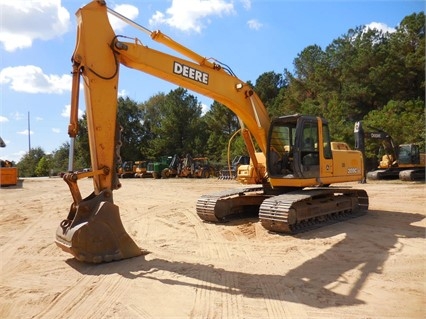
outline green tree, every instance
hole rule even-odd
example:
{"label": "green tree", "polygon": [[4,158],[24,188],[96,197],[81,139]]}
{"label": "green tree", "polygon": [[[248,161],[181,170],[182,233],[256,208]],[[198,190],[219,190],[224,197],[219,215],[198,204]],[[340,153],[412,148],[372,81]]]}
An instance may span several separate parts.
{"label": "green tree", "polygon": [[385,62],[385,74],[388,78],[389,86],[392,93],[387,100],[412,100],[421,99],[424,103],[425,99],[425,16],[424,12],[410,14],[403,19],[398,27],[396,32],[392,34],[389,40],[389,48]]}
{"label": "green tree", "polygon": [[276,99],[281,89],[285,87],[284,82],[283,76],[272,71],[266,72],[260,75],[257,79],[255,83],[254,90],[270,114],[274,114],[279,110],[275,110],[276,103]]}
{"label": "green tree", "polygon": [[46,176],[50,176],[50,172],[52,165],[52,156],[50,155],[45,155],[39,160],[35,169],[35,175],[39,177]]}
{"label": "green tree", "polygon": [[155,153],[159,155],[172,155],[174,154],[183,155],[187,153],[194,154],[202,153],[205,143],[200,135],[201,121],[201,105],[195,97],[182,88],[178,88],[169,92],[165,98],[164,103],[161,107],[162,115],[160,124],[151,128],[156,137],[150,141],[150,146]]}
{"label": "green tree", "polygon": [[[348,142],[353,140],[353,125],[355,121],[362,119],[370,113],[376,111],[383,115],[382,110],[392,101],[399,101],[400,105],[412,105],[422,103],[424,109],[424,99],[425,42],[424,37],[425,22],[424,13],[417,13],[404,18],[395,33],[382,32],[376,29],[367,29],[362,26],[351,29],[344,35],[336,39],[324,50],[315,45],[309,46],[300,53],[294,61],[295,73],[285,70],[284,74],[288,86],[285,90],[281,90],[277,99],[282,103],[280,110],[282,114],[299,112],[300,113],[322,116],[329,120],[333,139],[340,139]],[[421,118],[423,112],[414,106],[413,108],[404,108],[399,118]],[[410,125],[408,129],[414,136],[417,129]]]}
{"label": "green tree", "polygon": [[[219,162],[225,162],[227,157],[227,152],[228,142],[230,138],[240,127],[240,125],[237,117],[230,109],[216,101],[214,101],[209,110],[203,117],[204,120],[210,133],[206,144],[207,152],[212,159],[213,160]],[[241,152],[245,152],[240,155],[245,155],[247,151],[238,146],[242,143],[237,141],[233,144],[232,153],[234,156]]]}
{"label": "green tree", "polygon": [[[75,140],[74,150],[73,169],[78,170],[91,167],[90,151],[87,124],[87,118],[86,114],[83,114],[82,118],[78,120],[78,134]],[[68,154],[70,145],[69,143],[67,148]],[[68,168],[68,163],[67,166]]]}
{"label": "green tree", "polygon": [[70,146],[69,142],[65,142],[57,149],[52,152],[52,166],[53,174],[55,175],[61,172],[64,172],[68,170],[69,150]]}
{"label": "green tree", "polygon": [[155,144],[156,139],[160,138],[159,133],[160,135],[161,130],[160,129],[165,115],[164,111],[166,107],[166,95],[163,93],[159,93],[149,98],[145,103],[144,101],[140,106],[143,116],[142,122],[144,135],[143,134],[142,141],[140,151],[143,155],[143,158],[152,159],[156,159],[158,156],[165,155],[156,149]]}
{"label": "green tree", "polygon": [[22,157],[22,158],[17,165],[19,172],[20,176],[25,177],[33,177],[37,176],[36,171],[37,166],[40,160],[46,155],[44,151],[41,147],[37,147],[32,149]]}
{"label": "green tree", "polygon": [[[143,158],[143,157],[140,151],[144,129],[142,125],[143,113],[139,105],[134,101],[128,98],[124,98],[120,97],[118,100],[117,123],[121,130],[121,146],[119,149],[122,160],[132,160],[134,161]],[[78,170],[91,167],[90,149],[87,125],[87,117],[85,113],[82,118],[78,120],[78,134],[75,140],[74,161],[74,170]],[[61,170],[64,168],[64,160],[65,152],[69,152],[70,144],[64,144],[60,151],[59,159],[54,159],[59,161]]]}
{"label": "green tree", "polygon": [[143,140],[144,132],[142,121],[143,121],[143,112],[139,105],[134,101],[127,97],[125,98],[120,97],[118,100],[118,108],[117,121],[121,128],[121,142],[122,144],[120,150],[121,158],[125,161],[134,161],[142,159],[143,155],[141,152],[141,144]]}
{"label": "green tree", "polygon": [[383,109],[370,112],[364,119],[364,125],[382,129],[391,135],[396,145],[407,143],[414,143],[419,144],[422,150],[425,150],[426,131],[425,124],[426,122],[423,102],[421,100],[404,102],[400,101],[390,101]]}

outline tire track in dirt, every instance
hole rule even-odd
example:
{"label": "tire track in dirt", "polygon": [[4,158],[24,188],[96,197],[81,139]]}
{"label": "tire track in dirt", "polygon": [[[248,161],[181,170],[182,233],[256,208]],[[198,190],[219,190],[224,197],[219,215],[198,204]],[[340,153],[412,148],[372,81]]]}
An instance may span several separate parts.
{"label": "tire track in dirt", "polygon": [[[39,218],[35,219],[24,219],[30,221],[26,227],[17,230],[13,232],[14,235],[8,238],[4,244],[0,248],[2,276],[7,277],[9,273],[16,273],[16,268],[20,266],[21,260],[19,256],[26,260],[28,253],[28,248],[29,244],[33,238],[37,237],[36,234],[41,232],[41,230],[46,230],[46,226],[44,224],[44,220]],[[40,204],[39,206],[35,206],[37,210],[36,213],[42,214],[43,208]],[[22,210],[25,209],[25,206],[17,206],[21,208],[19,208],[16,214],[21,214]],[[7,264],[3,263],[7,260]],[[29,254],[34,253],[30,251]]]}
{"label": "tire track in dirt", "polygon": [[[225,306],[228,302],[228,297],[220,295],[214,290],[213,282],[217,282],[217,276],[214,276],[213,266],[211,269],[207,268],[200,268],[199,279],[201,282],[200,286],[196,289],[193,307],[190,313],[190,318],[220,318],[225,317],[223,313],[212,313],[211,306],[213,304],[218,300]],[[197,252],[199,257],[203,258],[208,261],[213,260],[217,260],[225,258],[229,256],[229,254],[224,254],[217,247],[217,236],[212,234],[212,232],[209,226],[200,220],[190,211],[185,211],[185,216],[194,229],[196,236],[195,242],[202,248]],[[193,207],[194,211],[195,213],[195,207]]]}
{"label": "tire track in dirt", "polygon": [[224,279],[225,287],[228,287],[228,289],[222,292],[221,300],[226,300],[222,307],[222,312],[223,318],[244,318],[243,303],[243,297],[236,287],[239,285],[237,276],[228,272],[223,275]]}
{"label": "tire track in dirt", "polygon": [[[238,284],[238,278],[236,278],[236,273],[228,271],[222,272],[214,277],[215,271],[215,267],[211,269],[201,270],[200,279],[203,283],[202,287],[197,289],[193,308],[191,312],[191,317],[212,318],[244,318],[243,311],[243,299],[240,293],[236,288]],[[229,242],[223,234],[227,231],[223,232],[224,225],[204,222],[198,218],[195,213],[195,206],[192,211],[187,211],[185,215],[189,222],[194,225],[194,229],[196,233],[197,240],[201,245],[200,257],[203,257],[213,261],[218,261],[222,264],[231,259],[231,255],[230,250],[233,245],[229,245]],[[218,303],[222,305],[221,309],[223,313],[211,313],[211,303]]]}
{"label": "tire track in dirt", "polygon": [[[158,256],[168,256],[168,249],[172,254],[176,251],[187,256],[194,257],[194,252],[197,257],[190,260],[201,260],[201,264],[213,260],[229,260],[230,256],[228,249],[221,241],[223,239],[213,225],[205,224],[194,215],[195,209],[195,204],[192,211],[180,208],[180,199],[174,198],[173,200],[162,204],[160,210],[156,204],[154,218],[147,218],[148,222],[142,227],[137,227],[144,230],[137,234],[146,239],[151,244],[145,245],[152,248],[152,252]],[[191,317],[200,318],[208,318],[225,317],[221,314],[212,312],[211,304],[223,303],[225,308],[232,308],[231,304],[235,305],[238,301],[227,302],[227,294],[221,293],[223,286],[227,284],[222,280],[218,281],[219,276],[212,266],[211,268],[201,266],[195,278],[197,282],[196,288],[194,292],[194,305],[191,311]],[[184,242],[171,242],[174,232],[183,232],[188,231],[188,236]],[[146,312],[143,308],[133,304],[130,309],[140,315],[146,316]],[[141,222],[144,222],[143,214],[149,213],[150,206],[141,213]],[[159,233],[155,230],[158,228],[164,229],[164,227],[170,231]],[[132,222],[138,223],[140,221],[133,218]],[[136,226],[131,226],[132,231],[135,231]],[[242,318],[242,316],[232,316],[232,318]],[[155,226],[160,223],[160,227]]]}
{"label": "tire track in dirt", "polygon": [[195,292],[195,296],[192,310],[190,312],[190,318],[214,318],[223,317],[219,314],[212,313],[210,305],[214,303],[214,299],[215,299],[214,295],[212,291],[212,282],[213,278],[212,277],[211,272],[205,271],[200,271],[198,278],[201,282],[197,288]]}
{"label": "tire track in dirt", "polygon": [[[283,291],[284,287],[278,283],[268,279],[268,276],[257,276],[257,280],[248,283],[244,282],[239,282],[237,272],[224,272],[221,276],[223,285],[229,288],[221,293],[221,300],[223,313],[221,315],[226,318],[244,318],[244,299],[242,293],[248,292],[252,289],[262,292],[262,301],[257,309],[259,313],[259,317],[264,317],[266,313],[271,318],[309,318],[297,297],[289,290]],[[264,234],[263,228],[258,235],[257,223],[248,220],[247,224],[241,224],[239,221],[236,226],[230,225],[220,225],[202,223],[203,227],[197,227],[204,237],[216,243],[210,247],[210,255],[214,256],[216,252],[218,258],[227,261],[231,259],[231,255],[230,250],[235,253],[233,258],[239,258],[246,259],[250,262],[254,262],[259,263],[263,255],[258,252],[267,252],[278,257],[284,256],[283,247],[279,243],[259,242]],[[252,249],[253,244],[262,247],[259,249]],[[290,251],[298,252],[298,248],[289,248]],[[257,305],[259,300],[255,300]]]}
{"label": "tire track in dirt", "polygon": [[53,302],[36,316],[33,318],[59,318],[63,317],[84,318],[101,318],[105,317],[112,305],[119,302],[121,298],[130,288],[129,279],[119,275],[114,274],[102,275],[98,274],[95,267],[86,273],[82,274],[75,283],[69,283],[69,286],[60,292]]}
{"label": "tire track in dirt", "polygon": [[125,307],[131,311],[131,312],[135,314],[135,318],[142,318],[147,319],[154,318],[153,316],[146,311],[141,307],[139,305],[131,304],[132,305],[128,305]]}
{"label": "tire track in dirt", "polygon": [[[263,276],[252,275],[255,280],[245,280],[239,281],[239,277],[238,272],[230,274],[225,272],[224,279],[228,287],[238,287],[239,291],[234,291],[231,289],[226,293],[229,300],[227,309],[226,307],[224,313],[228,318],[245,318],[244,309],[248,306],[243,303],[248,299],[243,298],[243,294],[248,294],[252,291],[261,291],[261,298],[257,297],[252,303],[257,306],[252,307],[251,310],[259,313],[258,317],[264,317],[267,313],[269,317],[278,318],[287,318],[278,293],[274,287],[277,283],[269,282],[265,284]],[[238,221],[235,225],[225,225],[226,229],[222,233],[222,241],[225,240],[224,245],[233,249],[234,257],[242,260],[246,260],[250,263],[257,264],[262,260],[262,255],[257,252],[260,251],[265,252],[271,249],[270,243],[263,243],[259,242],[256,228],[257,223],[248,218],[246,223],[242,220]],[[262,249],[253,249],[253,245],[260,246]],[[251,276],[246,274],[241,274],[241,276]]]}
{"label": "tire track in dirt", "polygon": [[[212,318],[243,318],[243,302],[241,294],[237,291],[237,278],[235,272],[217,270],[213,267],[210,269],[206,268],[200,271],[200,279],[203,283],[202,288],[197,288],[193,308],[191,312],[191,317]],[[197,241],[201,246],[200,255],[208,260],[218,261],[221,265],[232,259],[230,250],[232,247],[226,240],[222,234],[224,226],[212,224],[201,221],[195,213],[195,205],[192,211],[186,211],[185,216],[190,224],[194,225]],[[211,303],[214,302],[222,305],[221,309],[222,313],[211,313]]]}

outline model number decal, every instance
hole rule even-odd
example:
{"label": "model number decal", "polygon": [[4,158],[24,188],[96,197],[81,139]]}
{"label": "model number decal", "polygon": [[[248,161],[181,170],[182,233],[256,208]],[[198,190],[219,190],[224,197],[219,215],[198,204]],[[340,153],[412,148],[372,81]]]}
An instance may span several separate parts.
{"label": "model number decal", "polygon": [[174,73],[193,80],[208,85],[209,75],[209,74],[198,70],[180,63],[174,61],[173,71]]}
{"label": "model number decal", "polygon": [[348,168],[347,171],[348,174],[357,174],[359,173],[359,169],[357,168]]}

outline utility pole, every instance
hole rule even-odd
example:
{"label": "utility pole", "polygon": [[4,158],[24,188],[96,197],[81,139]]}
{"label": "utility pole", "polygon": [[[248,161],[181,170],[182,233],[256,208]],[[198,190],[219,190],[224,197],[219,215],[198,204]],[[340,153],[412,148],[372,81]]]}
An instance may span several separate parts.
{"label": "utility pole", "polygon": [[30,128],[30,113],[28,110],[28,138],[29,152],[30,154],[31,148],[31,142],[30,131],[31,133]]}

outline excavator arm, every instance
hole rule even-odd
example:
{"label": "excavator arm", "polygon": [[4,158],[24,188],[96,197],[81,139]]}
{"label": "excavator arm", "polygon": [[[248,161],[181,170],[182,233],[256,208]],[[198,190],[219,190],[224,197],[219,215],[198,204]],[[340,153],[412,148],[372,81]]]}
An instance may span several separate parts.
{"label": "excavator arm", "polygon": [[[77,33],[76,46],[72,56],[73,70],[70,125],[68,129],[71,139],[69,173],[63,177],[70,189],[73,200],[68,216],[59,226],[56,236],[56,244],[82,261],[99,262],[128,258],[139,255],[141,251],[126,232],[122,224],[117,206],[113,202],[112,191],[121,187],[114,169],[119,158],[120,129],[117,123],[117,100],[119,73],[121,65],[152,75],[211,98],[225,105],[238,116],[243,127],[243,136],[255,168],[257,164],[252,136],[261,150],[265,155],[267,146],[266,135],[269,129],[270,121],[266,109],[256,94],[249,86],[219,64],[203,57],[174,41],[158,31],[152,32],[125,18],[107,7],[105,1],[94,0],[77,11]],[[78,133],[77,118],[80,83],[83,83],[92,171],[83,173],[73,173],[72,161],[75,137]],[[116,36],[108,20],[108,12],[121,18],[149,34],[152,39],[183,55],[186,59],[171,55],[149,48],[136,38],[130,42],[128,37]],[[83,200],[78,187],[77,180],[89,176],[93,176],[94,192]],[[258,174],[259,179],[265,177]]]}

